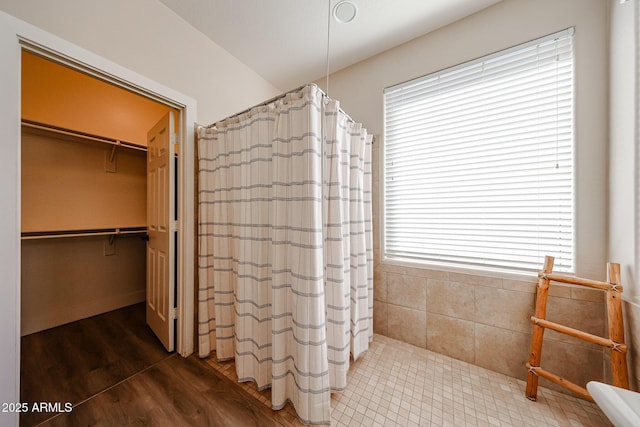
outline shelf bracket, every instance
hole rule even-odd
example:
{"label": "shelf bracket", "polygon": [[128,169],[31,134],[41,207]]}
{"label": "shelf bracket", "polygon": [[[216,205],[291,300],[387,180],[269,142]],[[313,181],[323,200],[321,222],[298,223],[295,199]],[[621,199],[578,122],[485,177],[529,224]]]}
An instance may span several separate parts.
{"label": "shelf bracket", "polygon": [[113,234],[105,236],[104,247],[104,256],[112,256],[116,254],[116,234]]}
{"label": "shelf bracket", "polygon": [[117,169],[117,164],[116,160],[117,160],[116,152],[118,147],[121,146],[121,141],[118,140],[114,143],[110,152],[111,153],[107,152],[107,155],[105,159],[105,172],[116,173]]}

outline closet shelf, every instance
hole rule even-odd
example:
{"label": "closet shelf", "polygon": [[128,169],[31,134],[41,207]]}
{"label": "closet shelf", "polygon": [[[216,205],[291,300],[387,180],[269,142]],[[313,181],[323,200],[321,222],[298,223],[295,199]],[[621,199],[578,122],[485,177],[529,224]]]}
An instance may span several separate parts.
{"label": "closet shelf", "polygon": [[147,227],[129,227],[127,228],[112,228],[83,230],[63,230],[40,232],[25,232],[21,233],[21,239],[24,240],[49,239],[57,238],[80,237],[107,236],[132,235],[143,235],[147,233]]}
{"label": "closet shelf", "polygon": [[146,152],[148,147],[137,144],[124,141],[97,136],[62,128],[27,120],[22,120],[21,123],[24,127],[56,133],[60,135],[70,136],[91,141],[98,142],[145,152]]}

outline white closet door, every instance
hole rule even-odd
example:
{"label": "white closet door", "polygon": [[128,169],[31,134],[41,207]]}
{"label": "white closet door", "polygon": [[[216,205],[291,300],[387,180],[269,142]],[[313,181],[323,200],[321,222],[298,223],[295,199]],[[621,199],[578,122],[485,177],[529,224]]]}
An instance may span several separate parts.
{"label": "white closet door", "polygon": [[147,246],[147,272],[146,319],[148,324],[169,352],[173,351],[175,344],[175,329],[174,325],[175,313],[175,240],[176,224],[174,215],[175,197],[175,176],[173,140],[175,139],[173,113],[170,112],[148,132],[147,197],[147,223],[149,239]]}

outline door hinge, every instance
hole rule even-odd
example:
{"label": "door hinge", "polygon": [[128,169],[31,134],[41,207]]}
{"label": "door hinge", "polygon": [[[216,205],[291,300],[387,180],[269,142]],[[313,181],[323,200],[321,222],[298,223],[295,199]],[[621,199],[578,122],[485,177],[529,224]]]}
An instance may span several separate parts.
{"label": "door hinge", "polygon": [[179,135],[175,133],[171,134],[170,142],[174,150],[174,153],[177,153],[177,151],[179,144]]}
{"label": "door hinge", "polygon": [[176,232],[179,228],[179,221],[171,221],[170,224],[170,231],[172,232]]}
{"label": "door hinge", "polygon": [[174,307],[170,309],[170,314],[169,312],[170,319],[174,320],[178,318],[179,311],[177,307]]}

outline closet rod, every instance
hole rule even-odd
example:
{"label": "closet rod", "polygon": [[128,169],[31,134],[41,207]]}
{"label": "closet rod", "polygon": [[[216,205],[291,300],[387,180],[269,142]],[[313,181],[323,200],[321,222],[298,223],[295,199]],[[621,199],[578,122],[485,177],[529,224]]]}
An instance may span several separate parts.
{"label": "closet rod", "polygon": [[[268,105],[276,101],[285,97],[289,94],[298,92],[308,86],[313,86],[317,88],[320,92],[323,98],[331,99],[325,92],[314,83],[307,83],[295,89],[289,91],[285,93],[280,94],[270,99],[257,104],[238,113],[234,114],[207,126],[204,128],[213,128],[216,124],[220,122],[246,113],[250,111],[255,108]],[[343,113],[347,118],[351,122],[355,123],[355,121],[341,108],[338,110]]]}
{"label": "closet rod", "polygon": [[21,120],[21,125],[34,129],[43,130],[63,135],[76,137],[79,138],[123,147],[146,152],[147,148],[138,144],[117,140],[100,137],[57,127],[27,120]]}
{"label": "closet rod", "polygon": [[134,227],[130,228],[122,228],[100,229],[76,231],[63,231],[65,230],[46,232],[23,232],[20,239],[24,240],[51,239],[56,238],[79,237],[108,236],[139,234],[146,234],[147,231],[146,227]]}

